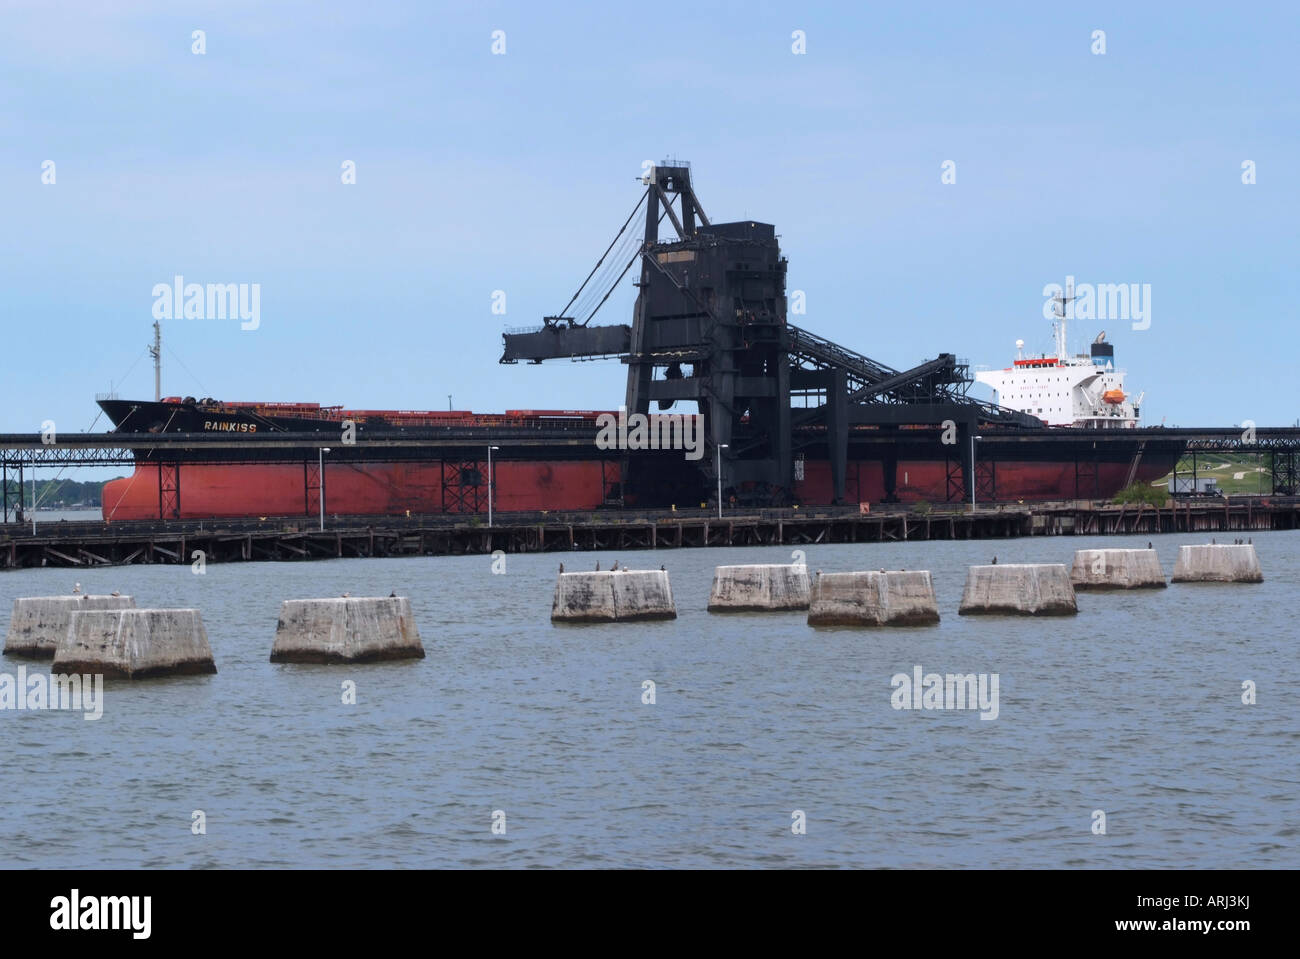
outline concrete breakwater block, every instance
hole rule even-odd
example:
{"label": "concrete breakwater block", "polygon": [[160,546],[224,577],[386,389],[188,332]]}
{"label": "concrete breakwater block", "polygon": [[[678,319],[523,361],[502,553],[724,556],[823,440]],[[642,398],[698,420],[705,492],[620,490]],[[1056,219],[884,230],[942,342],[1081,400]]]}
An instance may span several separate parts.
{"label": "concrete breakwater block", "polygon": [[1165,588],[1167,584],[1155,549],[1106,549],[1082,549],[1075,552],[1070,575],[1071,582],[1075,590],[1104,589]]}
{"label": "concrete breakwater block", "polygon": [[607,571],[560,573],[556,585],[551,616],[552,622],[600,622],[675,619],[677,615],[667,572],[662,570],[620,570]]}
{"label": "concrete breakwater block", "polygon": [[1172,578],[1172,582],[1239,582],[1258,583],[1263,581],[1262,571],[1253,545],[1248,544],[1181,545]]}
{"label": "concrete breakwater block", "polygon": [[153,676],[217,673],[204,625],[198,609],[130,609],[73,611],[69,628],[56,650],[52,670],[56,672],[100,673],[106,677],[133,679]]}
{"label": "concrete breakwater block", "polygon": [[896,626],[931,625],[940,622],[937,601],[929,571],[872,571],[868,572],[824,573],[814,576],[811,585],[808,626],[850,625],[857,626]]}
{"label": "concrete breakwater block", "polygon": [[270,657],[272,663],[311,663],[322,664],[371,662],[425,657],[425,653],[407,597],[347,597],[343,598],[288,600],[283,602]]}
{"label": "concrete breakwater block", "polygon": [[20,598],[14,600],[9,627],[4,648],[4,654],[41,658],[52,658],[59,643],[67,633],[72,612],[90,610],[112,610],[136,607],[132,596],[90,595],[66,595],[64,596]]}
{"label": "concrete breakwater block", "polygon": [[960,615],[983,614],[1060,615],[1077,615],[1077,603],[1069,572],[1063,564],[1004,564],[969,566],[959,611]]}
{"label": "concrete breakwater block", "polygon": [[807,569],[805,565],[737,565],[716,567],[707,609],[711,612],[790,610],[803,610],[809,607],[810,587]]}

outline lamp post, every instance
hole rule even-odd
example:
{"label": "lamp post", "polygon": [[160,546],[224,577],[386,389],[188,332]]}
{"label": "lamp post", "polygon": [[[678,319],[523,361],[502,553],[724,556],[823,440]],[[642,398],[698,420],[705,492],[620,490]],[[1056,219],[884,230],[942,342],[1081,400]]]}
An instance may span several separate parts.
{"label": "lamp post", "polygon": [[717,485],[718,517],[720,521],[722,518],[722,503],[721,450],[728,448],[728,444],[719,444],[717,448]]}
{"label": "lamp post", "polygon": [[488,474],[487,478],[488,492],[488,525],[490,529],[493,524],[493,495],[492,472],[492,452],[501,448],[490,444],[487,448],[488,454]]}
{"label": "lamp post", "polygon": [[976,451],[975,442],[982,440],[982,436],[973,434],[971,436],[971,481],[972,485],[971,496],[972,509],[974,510],[976,506],[976,460],[975,462]]}
{"label": "lamp post", "polygon": [[320,511],[320,530],[324,532],[325,498],[325,482],[323,468],[323,455],[330,452],[331,448],[320,448],[318,452],[318,496]]}

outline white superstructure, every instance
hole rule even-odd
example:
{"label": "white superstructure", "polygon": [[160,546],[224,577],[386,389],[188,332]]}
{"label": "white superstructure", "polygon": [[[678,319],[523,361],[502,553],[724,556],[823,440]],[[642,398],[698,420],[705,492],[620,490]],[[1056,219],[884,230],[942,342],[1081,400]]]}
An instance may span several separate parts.
{"label": "white superstructure", "polygon": [[1038,417],[1049,425],[1097,428],[1132,428],[1137,427],[1142,396],[1132,399],[1124,389],[1124,371],[1115,369],[1113,345],[1105,341],[1104,331],[1092,342],[1090,354],[1069,355],[1066,345],[1065,297],[1061,299],[1054,328],[1057,355],[1023,356],[1023,340],[1016,341],[1017,357],[1012,366],[1001,370],[982,370],[975,373],[976,380],[993,388],[997,404]]}

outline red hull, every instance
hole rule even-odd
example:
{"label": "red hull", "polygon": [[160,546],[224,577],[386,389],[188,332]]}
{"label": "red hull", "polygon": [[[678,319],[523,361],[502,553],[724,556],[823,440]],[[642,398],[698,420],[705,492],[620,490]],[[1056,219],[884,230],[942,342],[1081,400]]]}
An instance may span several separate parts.
{"label": "red hull", "polygon": [[[1075,462],[1024,462],[998,461],[993,469],[994,481],[993,499],[1000,502],[1059,500],[1112,496],[1125,486],[1131,466],[1128,462],[1089,464],[1087,475],[1077,474]],[[948,464],[943,462],[898,460],[896,494],[898,501],[942,503],[948,499]],[[886,494],[882,464],[878,461],[848,462],[846,473],[846,499],[851,502],[882,502]],[[831,464],[824,461],[810,461],[805,464],[805,479],[794,484],[796,494],[802,502],[814,505],[830,503],[832,496]],[[1151,482],[1168,473],[1171,465],[1152,458],[1138,467],[1133,483]]]}
{"label": "red hull", "polygon": [[[109,481],[103,489],[103,516],[110,520],[307,515],[316,515],[320,508],[314,466],[261,464],[222,465],[184,464],[174,473],[164,467],[161,484],[158,466],[138,465],[132,477]],[[462,466],[486,473],[486,464],[401,463],[333,464],[325,464],[325,512],[350,515],[403,515],[409,513],[487,513],[487,487],[462,477]],[[495,462],[493,508],[502,511],[583,510],[599,507],[620,478],[618,464],[595,461]]]}
{"label": "red hull", "polygon": [[[103,516],[110,520],[316,515],[320,507],[314,466],[263,464],[218,465],[184,464],[174,473],[153,465],[139,465],[132,477],[107,482],[103,492]],[[486,474],[486,464],[413,463],[327,464],[325,482],[325,511],[341,515],[486,514],[488,494],[476,475],[464,476],[463,467]],[[618,463],[605,461],[505,461],[493,464],[495,511],[578,511],[599,508],[615,493],[621,478]],[[994,499],[1006,502],[1111,496],[1126,484],[1129,463],[1101,463],[1079,480],[1074,462],[1013,462],[999,461],[994,469]],[[941,461],[899,461],[896,496],[903,502],[945,502],[948,498],[948,466]],[[883,474],[879,461],[849,462],[845,498],[850,502],[879,502],[886,496]],[[823,461],[808,461],[803,480],[795,483],[795,495],[805,505],[827,505],[832,497],[830,465]],[[1150,482],[1169,471],[1166,463],[1148,461],[1137,470],[1136,482]]]}

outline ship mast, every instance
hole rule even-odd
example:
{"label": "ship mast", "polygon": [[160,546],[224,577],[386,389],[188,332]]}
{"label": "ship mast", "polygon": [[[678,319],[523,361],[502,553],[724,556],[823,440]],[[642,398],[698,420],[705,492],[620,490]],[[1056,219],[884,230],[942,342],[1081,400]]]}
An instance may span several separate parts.
{"label": "ship mast", "polygon": [[1058,360],[1063,363],[1067,360],[1066,311],[1066,304],[1074,300],[1072,284],[1067,281],[1067,286],[1065,294],[1059,293],[1053,298],[1053,311],[1058,320],[1054,324]]}
{"label": "ship mast", "polygon": [[152,345],[148,347],[149,352],[153,359],[155,379],[155,401],[161,401],[161,335],[159,322],[155,321],[153,325],[154,331],[154,339]]}

